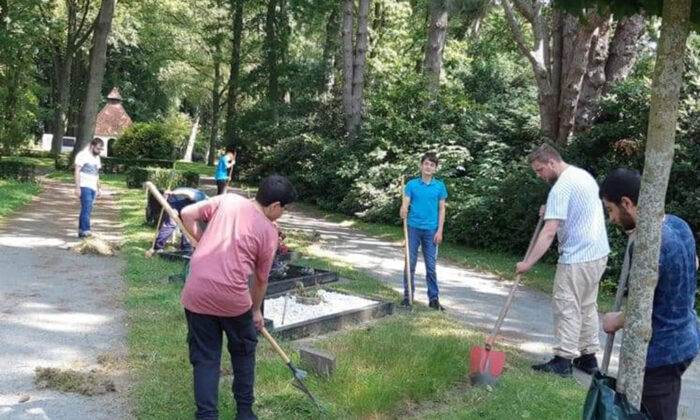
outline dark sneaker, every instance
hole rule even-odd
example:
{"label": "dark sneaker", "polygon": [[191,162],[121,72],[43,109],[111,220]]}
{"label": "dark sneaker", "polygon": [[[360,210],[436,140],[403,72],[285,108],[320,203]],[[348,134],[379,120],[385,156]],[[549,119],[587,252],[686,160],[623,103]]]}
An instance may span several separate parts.
{"label": "dark sneaker", "polygon": [[410,302],[409,302],[408,298],[405,298],[401,301],[400,306],[405,307],[406,307],[410,306]]}
{"label": "dark sneaker", "polygon": [[91,236],[91,232],[90,231],[87,231],[83,232],[79,232],[78,237],[81,238],[86,238]]}
{"label": "dark sneaker", "polygon": [[250,408],[248,409],[243,409],[238,411],[236,415],[235,420],[257,420],[257,418]]}
{"label": "dark sneaker", "polygon": [[440,311],[444,311],[445,309],[441,304],[440,306],[439,300],[438,298],[434,298],[429,301],[429,307]]}
{"label": "dark sneaker", "polygon": [[574,359],[573,360],[572,366],[590,375],[592,375],[599,370],[597,360],[595,354],[586,354]]}
{"label": "dark sneaker", "polygon": [[541,372],[552,373],[556,374],[562,377],[570,377],[572,374],[572,361],[568,359],[558,356],[554,356],[549,362],[537,365],[533,365],[532,368],[537,371]]}

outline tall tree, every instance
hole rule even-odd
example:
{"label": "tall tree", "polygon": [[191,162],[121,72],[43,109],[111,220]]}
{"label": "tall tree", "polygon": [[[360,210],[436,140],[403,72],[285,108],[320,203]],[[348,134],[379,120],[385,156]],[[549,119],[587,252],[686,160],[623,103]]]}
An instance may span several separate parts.
{"label": "tall tree", "polygon": [[212,100],[212,105],[209,150],[207,160],[208,165],[213,165],[216,154],[216,151],[218,143],[218,135],[220,115],[221,99],[224,91],[221,88],[221,81],[222,77],[221,72],[221,37],[216,36],[214,42],[215,42],[213,58],[214,62],[214,76],[211,94]]}
{"label": "tall tree", "polygon": [[639,200],[639,221],[636,231],[635,254],[630,273],[630,286],[625,329],[620,356],[620,369],[617,386],[618,390],[626,395],[633,404],[640,407],[648,346],[651,336],[651,317],[654,293],[658,279],[658,269],[661,240],[661,231],[665,209],[665,197],[674,154],[674,146],[687,38],[690,28],[691,0],[665,0],[662,4],[662,24],[653,79],[645,155],[645,161]]}
{"label": "tall tree", "polygon": [[[538,89],[540,113],[540,130],[542,135],[562,146],[566,146],[572,133],[577,129],[576,124],[577,116],[582,129],[589,125],[595,115],[594,109],[597,100],[608,85],[628,75],[618,66],[609,76],[603,69],[607,67],[607,60],[618,56],[607,54],[611,14],[609,9],[581,9],[580,3],[561,0],[560,3],[569,3],[568,10],[581,17],[576,17],[563,10],[550,10],[548,0],[502,0],[502,5],[509,25],[519,48],[531,64]],[[616,51],[621,50],[628,51],[625,60],[628,64],[636,54],[636,38],[616,35],[630,29],[626,24],[618,24],[613,42]],[[532,42],[528,42],[528,38],[523,31],[521,18],[529,24],[532,34]]]}
{"label": "tall tree", "polygon": [[353,43],[353,0],[345,0],[343,31],[344,53],[344,105],[346,124],[346,131],[350,137],[356,136],[359,132],[361,124],[363,91],[364,85],[364,71],[367,51],[368,39],[367,31],[370,0],[359,0],[359,12],[356,35]]}
{"label": "tall tree", "polygon": [[240,68],[241,62],[241,40],[243,28],[243,0],[230,0],[233,32],[231,53],[230,70],[228,85],[227,106],[224,134],[225,142],[227,146],[232,146],[237,145],[238,141],[236,122],[236,107],[238,96]]}
{"label": "tall tree", "polygon": [[96,120],[104,76],[106,63],[107,40],[110,34],[114,14],[117,0],[102,0],[93,37],[93,44],[90,53],[90,62],[88,82],[79,123],[77,140],[72,155],[73,157],[86,145],[93,139]]}
{"label": "tall tree", "polygon": [[277,18],[277,6],[278,0],[268,0],[265,28],[265,43],[266,65],[268,73],[268,89],[267,98],[270,109],[272,122],[276,126],[279,122],[279,76],[278,63],[277,26],[276,22]]}
{"label": "tall tree", "polygon": [[[75,0],[65,0],[65,6],[66,16],[64,29],[65,35],[65,40],[56,40],[53,47],[54,51],[53,57],[55,74],[54,81],[56,88],[56,97],[53,120],[53,135],[51,153],[56,154],[60,153],[61,147],[67,124],[67,116],[71,95],[71,82],[76,53],[93,33],[96,20],[89,19],[91,0],[83,0],[82,4]],[[43,19],[47,26],[52,19],[51,15],[53,11],[43,10]]]}
{"label": "tall tree", "polygon": [[339,48],[338,42],[340,31],[340,22],[338,8],[334,7],[329,16],[325,30],[325,39],[322,57],[322,76],[319,87],[319,91],[325,100],[330,99],[335,82],[334,73],[336,53]]}
{"label": "tall tree", "polygon": [[425,76],[427,80],[429,89],[435,96],[439,92],[440,76],[442,68],[443,56],[446,40],[449,14],[446,0],[430,0],[429,5],[428,36],[423,66]]}

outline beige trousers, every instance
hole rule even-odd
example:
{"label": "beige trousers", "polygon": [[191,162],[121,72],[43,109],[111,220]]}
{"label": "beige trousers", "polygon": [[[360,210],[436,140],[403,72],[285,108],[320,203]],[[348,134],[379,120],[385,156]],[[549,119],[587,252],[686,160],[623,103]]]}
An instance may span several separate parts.
{"label": "beige trousers", "polygon": [[596,353],[599,349],[599,324],[597,306],[597,299],[600,279],[606,267],[607,257],[597,260],[583,263],[569,264],[558,264],[555,276],[553,295],[554,307],[555,344],[553,350],[555,355],[569,359],[577,358],[579,355]]}

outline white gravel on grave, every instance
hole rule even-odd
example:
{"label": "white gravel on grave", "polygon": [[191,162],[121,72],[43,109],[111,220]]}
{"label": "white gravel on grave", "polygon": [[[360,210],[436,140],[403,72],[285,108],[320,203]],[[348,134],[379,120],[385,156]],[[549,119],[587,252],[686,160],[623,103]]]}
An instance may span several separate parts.
{"label": "white gravel on grave", "polygon": [[[322,298],[321,304],[313,305],[307,305],[296,302],[296,296],[292,295],[288,297],[282,296],[276,298],[266,299],[264,305],[264,317],[273,321],[275,327],[285,326],[320,317],[349,310],[362,308],[377,303],[375,301],[355,296],[335,292],[327,291],[322,289],[318,291]],[[286,299],[287,305],[283,324],[282,317]]]}

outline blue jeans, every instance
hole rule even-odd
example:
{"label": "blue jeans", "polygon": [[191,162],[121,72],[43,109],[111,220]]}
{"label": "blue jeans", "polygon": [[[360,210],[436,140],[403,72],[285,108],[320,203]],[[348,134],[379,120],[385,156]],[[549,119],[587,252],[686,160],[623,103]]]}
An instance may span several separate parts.
{"label": "blue jeans", "polygon": [[93,207],[96,194],[96,191],[86,187],[80,187],[81,195],[80,199],[81,205],[81,209],[79,219],[79,234],[90,233],[90,218]]}
{"label": "blue jeans", "polygon": [[[438,298],[439,290],[437,283],[436,272],[436,263],[438,252],[438,246],[434,243],[434,239],[437,229],[421,229],[408,226],[408,234],[411,280],[412,278],[411,290],[415,296],[415,272],[419,245],[422,249],[426,270],[426,279],[428,291],[428,297],[430,300]],[[404,276],[403,280],[404,290],[404,297],[408,299],[408,292],[406,272],[404,268]]]}
{"label": "blue jeans", "polygon": [[196,406],[195,418],[199,420],[209,420],[218,419],[218,399],[220,368],[223,342],[222,333],[226,335],[228,348],[231,358],[234,378],[232,388],[238,412],[247,412],[251,410],[254,400],[255,355],[258,338],[251,310],[236,317],[226,317],[198,314],[185,309],[188,328],[189,359],[193,367],[194,385],[194,394]]}

